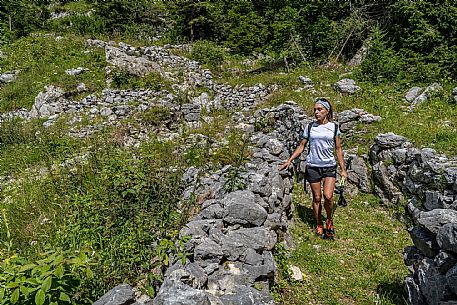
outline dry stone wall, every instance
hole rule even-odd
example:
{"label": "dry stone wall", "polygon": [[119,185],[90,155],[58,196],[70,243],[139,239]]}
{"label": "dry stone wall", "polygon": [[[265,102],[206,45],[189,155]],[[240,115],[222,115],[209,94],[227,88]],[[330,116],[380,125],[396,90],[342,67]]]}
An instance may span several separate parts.
{"label": "dry stone wall", "polygon": [[375,144],[370,148],[370,158],[373,168],[373,175],[376,191],[386,204],[394,204],[400,201],[405,196],[409,198],[408,209],[412,216],[415,225],[408,231],[415,246],[407,247],[404,252],[404,261],[411,273],[405,280],[409,301],[412,305],[420,305],[457,304],[457,159],[450,159],[443,155],[437,154],[433,149],[427,148],[419,149],[415,147],[405,138],[391,133],[378,135],[375,140]]}
{"label": "dry stone wall", "polygon": [[[187,250],[193,254],[184,266],[180,261],[167,270],[165,280],[158,294],[154,300],[154,304],[271,304],[275,303],[269,292],[269,285],[274,282],[276,268],[272,251],[276,243],[283,241],[291,221],[293,180],[288,171],[278,172],[277,167],[295,147],[299,133],[290,130],[301,130],[306,121],[303,111],[294,104],[287,104],[271,109],[262,109],[250,118],[239,116],[240,125],[252,131],[257,120],[268,113],[274,119],[274,131],[267,133],[260,131],[251,133],[250,138],[253,144],[252,153],[253,158],[240,169],[242,179],[247,188],[227,193],[224,188],[231,168],[227,167],[217,172],[205,175],[195,168],[189,169],[184,176],[184,181],[189,185],[184,194],[194,193],[198,196],[211,193],[210,198],[202,203],[201,212],[181,230],[181,236],[191,236],[190,241],[186,244]],[[287,126],[291,129],[286,133]]]}

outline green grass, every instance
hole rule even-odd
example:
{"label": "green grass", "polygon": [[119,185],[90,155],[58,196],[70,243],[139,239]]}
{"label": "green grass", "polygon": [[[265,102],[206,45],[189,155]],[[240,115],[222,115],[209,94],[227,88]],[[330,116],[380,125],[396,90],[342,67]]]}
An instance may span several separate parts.
{"label": "green grass", "polygon": [[334,241],[319,239],[314,233],[315,221],[310,206],[311,197],[303,192],[297,184],[293,199],[296,205],[295,217],[296,225],[293,230],[293,234],[296,244],[296,248],[290,252],[290,263],[300,268],[304,276],[304,282],[284,282],[281,291],[281,304],[406,304],[403,283],[403,279],[408,273],[401,256],[404,247],[411,243],[404,225],[392,216],[395,212],[378,205],[376,197],[369,195],[361,195],[350,198],[348,207],[340,207],[336,210],[334,220],[337,236]]}
{"label": "green grass", "polygon": [[[8,56],[0,62],[0,71],[20,70],[18,77],[15,81],[0,87],[0,112],[4,112],[22,108],[30,109],[34,102],[34,99],[40,91],[44,91],[44,86],[52,84],[61,87],[67,91],[76,91],[77,84],[84,82],[88,90],[85,94],[98,91],[105,87],[105,69],[106,63],[103,49],[92,49],[86,53],[85,39],[81,37],[70,35],[65,36],[60,40],[56,42],[55,35],[45,37],[43,33],[22,38],[9,45],[7,49],[3,50]],[[90,69],[76,76],[65,75],[65,70],[78,67]]]}
{"label": "green grass", "polygon": [[[353,95],[342,95],[334,90],[332,86],[344,71],[343,67],[306,66],[297,68],[289,73],[275,71],[252,75],[248,74],[225,77],[221,76],[218,81],[249,86],[259,83],[266,85],[278,84],[280,88],[270,96],[269,100],[261,104],[256,108],[262,108],[276,106],[286,101],[291,100],[297,102],[311,117],[314,100],[318,97],[327,97],[334,105],[336,112],[356,108],[360,108],[372,114],[383,117],[381,121],[371,124],[359,124],[357,130],[365,132],[345,139],[344,147],[358,147],[361,153],[366,153],[370,145],[374,143],[374,138],[380,133],[392,132],[407,137],[416,147],[431,147],[450,156],[455,156],[457,149],[457,104],[451,100],[452,83],[442,84],[443,90],[434,94],[426,103],[419,105],[412,111],[408,110],[407,104],[403,102],[406,93],[413,84],[382,84],[376,85],[364,82],[356,82],[363,89]],[[308,91],[294,92],[298,88],[302,86],[298,78],[301,74],[312,79],[317,93],[313,94]]]}

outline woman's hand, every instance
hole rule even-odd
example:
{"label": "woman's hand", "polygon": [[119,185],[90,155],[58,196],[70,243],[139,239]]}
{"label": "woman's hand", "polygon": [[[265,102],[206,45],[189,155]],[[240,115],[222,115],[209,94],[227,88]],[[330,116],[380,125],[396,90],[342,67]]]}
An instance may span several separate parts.
{"label": "woman's hand", "polygon": [[340,174],[340,175],[346,179],[347,179],[348,175],[348,174],[346,170],[342,170]]}
{"label": "woman's hand", "polygon": [[287,161],[279,166],[278,165],[278,170],[280,171],[284,169],[289,167],[291,163],[290,159],[289,161],[288,159]]}

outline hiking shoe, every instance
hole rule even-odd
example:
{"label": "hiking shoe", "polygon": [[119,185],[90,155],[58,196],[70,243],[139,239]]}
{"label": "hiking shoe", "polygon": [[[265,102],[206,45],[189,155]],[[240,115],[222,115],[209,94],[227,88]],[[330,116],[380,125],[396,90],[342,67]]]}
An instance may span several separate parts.
{"label": "hiking shoe", "polygon": [[323,225],[317,225],[316,230],[316,235],[321,238],[324,238],[325,236]]}
{"label": "hiking shoe", "polygon": [[326,224],[326,229],[325,238],[333,240],[335,236],[335,230],[333,226],[333,221],[329,219],[327,219]]}

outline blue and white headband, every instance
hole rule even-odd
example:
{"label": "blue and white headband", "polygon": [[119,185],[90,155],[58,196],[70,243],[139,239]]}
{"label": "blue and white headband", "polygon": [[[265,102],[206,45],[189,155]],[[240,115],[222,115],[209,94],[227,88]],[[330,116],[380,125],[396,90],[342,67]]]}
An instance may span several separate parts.
{"label": "blue and white headband", "polygon": [[328,111],[330,110],[330,106],[329,102],[323,99],[319,99],[315,102],[321,104],[325,109],[326,107],[327,112]]}

